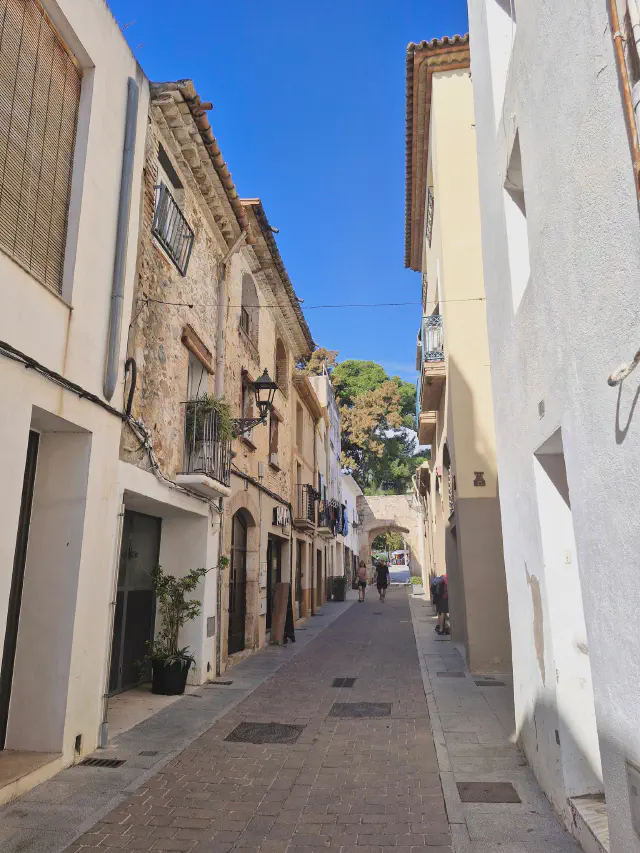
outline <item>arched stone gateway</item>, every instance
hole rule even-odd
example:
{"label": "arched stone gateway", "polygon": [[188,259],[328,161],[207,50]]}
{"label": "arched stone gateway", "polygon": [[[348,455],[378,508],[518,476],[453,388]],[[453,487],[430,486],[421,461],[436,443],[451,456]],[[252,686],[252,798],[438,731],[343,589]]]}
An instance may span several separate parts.
{"label": "arched stone gateway", "polygon": [[357,507],[361,525],[359,532],[360,538],[360,556],[370,565],[371,545],[378,534],[388,531],[395,531],[403,534],[411,553],[411,564],[412,574],[422,575],[425,566],[424,545],[424,522],[412,495],[395,495],[391,496],[358,496]]}

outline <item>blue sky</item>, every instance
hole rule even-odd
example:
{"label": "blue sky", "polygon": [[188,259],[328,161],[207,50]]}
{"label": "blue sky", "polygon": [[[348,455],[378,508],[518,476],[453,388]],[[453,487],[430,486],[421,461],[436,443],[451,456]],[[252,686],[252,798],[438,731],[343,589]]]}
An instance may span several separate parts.
{"label": "blue sky", "polygon": [[[277,242],[298,296],[308,305],[352,302],[420,302],[419,274],[404,270],[405,114],[405,55],[408,42],[467,32],[466,0],[327,0],[323,4],[289,0],[269,3],[247,0],[222,3],[204,0],[108,0],[120,25],[135,21],[124,33],[148,76],[155,81],[192,78],[201,97],[214,103],[209,117],[241,197],[261,197],[271,224],[280,229]],[[406,379],[415,379],[415,339],[420,317],[420,305],[402,307],[306,311],[306,317],[317,344],[340,351],[340,360],[351,358],[373,359]]]}

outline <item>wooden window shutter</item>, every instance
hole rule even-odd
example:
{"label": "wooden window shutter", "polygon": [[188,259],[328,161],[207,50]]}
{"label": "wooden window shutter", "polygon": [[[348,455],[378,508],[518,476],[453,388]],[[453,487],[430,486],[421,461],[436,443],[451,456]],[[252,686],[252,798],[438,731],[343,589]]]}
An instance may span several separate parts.
{"label": "wooden window shutter", "polygon": [[39,3],[34,0],[0,0],[0,249],[10,255],[37,279],[57,292],[61,292],[70,190],[82,72],[50,24]]}

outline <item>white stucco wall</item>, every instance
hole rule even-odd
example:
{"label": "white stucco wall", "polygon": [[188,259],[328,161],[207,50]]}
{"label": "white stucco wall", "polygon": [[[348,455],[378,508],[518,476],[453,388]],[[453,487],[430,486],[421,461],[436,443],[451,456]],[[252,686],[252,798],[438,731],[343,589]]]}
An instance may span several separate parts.
{"label": "white stucco wall", "polygon": [[[566,797],[574,793],[581,761],[597,776],[600,756],[609,815],[612,853],[640,851],[640,840],[631,827],[625,760],[640,761],[640,684],[636,647],[640,633],[640,583],[637,576],[640,548],[640,427],[637,405],[640,376],[634,373],[619,390],[607,386],[607,375],[638,349],[640,234],[637,203],[606,6],[603,2],[536,4],[516,0],[517,20],[513,56],[490,56],[489,50],[508,50],[510,42],[493,31],[497,0],[469,0],[472,68],[476,112],[484,260],[498,454],[498,468],[511,622],[519,626],[512,639],[517,730],[535,771],[556,808],[568,816]],[[521,146],[531,276],[520,298],[514,299],[510,272],[507,211],[504,202],[504,180],[516,130]],[[575,559],[564,535],[542,532],[550,500],[535,452],[561,428],[575,545]],[[571,717],[585,692],[562,661],[579,649],[590,664],[598,737],[584,718],[572,730]],[[497,94],[496,70],[508,66],[504,104]],[[553,631],[559,594],[562,598],[564,631]],[[587,640],[580,639],[582,609]],[[567,578],[578,568],[568,590]],[[588,787],[588,771],[580,784]]]}
{"label": "white stucco wall", "polygon": [[[121,420],[17,364],[0,357],[0,469],[3,473],[0,494],[0,629],[4,632],[29,428],[41,429],[52,449],[41,458],[52,461],[54,474],[36,484],[36,497],[43,511],[40,532],[50,542],[51,572],[60,572],[64,588],[70,592],[59,610],[54,605],[29,644],[35,657],[53,634],[63,635],[52,622],[69,627],[55,687],[55,703],[65,709],[62,722],[43,732],[42,747],[63,753],[63,762],[72,760],[75,735],[82,734],[83,752],[96,746],[101,710],[108,608],[118,514],[117,465]],[[139,195],[148,100],[147,83],[107,6],[100,0],[58,0],[57,4],[44,1],[45,8],[83,68],[83,85],[79,115],[62,300],[36,281],[7,256],[0,252],[0,339],[101,397],[105,358],[123,146],[128,76],[138,79],[140,95],[125,284],[125,305],[130,307],[137,248]],[[19,726],[12,700],[24,706],[30,687],[23,683],[12,698],[8,743],[14,748],[34,748],[37,739],[32,730],[38,723],[32,714],[30,727]],[[63,527],[55,522],[55,479],[59,479],[59,501],[69,492],[78,511],[68,529],[71,556],[64,560],[60,551]],[[29,611],[38,602],[25,585],[25,633],[31,631]],[[28,553],[27,574],[31,557],[42,567],[46,552],[41,541]],[[122,385],[120,381],[112,404],[122,407]],[[120,380],[127,336],[121,335]],[[129,325],[129,312],[125,306],[123,328]],[[43,718],[47,707],[38,706]]]}

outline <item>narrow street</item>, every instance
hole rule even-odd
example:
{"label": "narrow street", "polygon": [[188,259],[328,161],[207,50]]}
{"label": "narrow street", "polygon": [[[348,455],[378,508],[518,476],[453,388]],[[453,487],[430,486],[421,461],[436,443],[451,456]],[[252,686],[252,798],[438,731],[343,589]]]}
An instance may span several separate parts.
{"label": "narrow street", "polygon": [[[455,646],[433,634],[433,607],[423,598],[409,602],[405,588],[391,591],[384,605],[370,588],[366,602],[330,603],[298,632],[296,647],[270,648],[230,670],[226,685],[205,687],[117,738],[107,750],[93,755],[125,761],[119,768],[75,766],[0,810],[0,837],[4,853],[42,853],[131,850],[261,853],[385,853],[442,853],[453,850],[462,853],[572,853],[578,849],[557,822],[510,737],[510,688],[497,681],[492,691],[468,677]],[[457,782],[513,781],[523,803],[460,803]],[[334,686],[334,679],[354,679],[352,686]],[[174,750],[182,736],[186,748]],[[206,717],[217,721],[207,728]]]}

